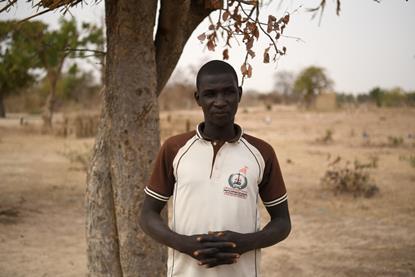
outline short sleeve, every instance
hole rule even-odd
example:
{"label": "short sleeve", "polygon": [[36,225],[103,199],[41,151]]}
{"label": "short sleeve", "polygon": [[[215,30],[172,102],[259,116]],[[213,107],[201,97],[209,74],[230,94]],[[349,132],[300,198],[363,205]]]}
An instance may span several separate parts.
{"label": "short sleeve", "polygon": [[146,194],[154,198],[164,202],[167,202],[173,193],[174,188],[175,180],[173,172],[173,163],[174,155],[173,150],[169,148],[169,144],[166,141],[161,148],[156,159],[151,176],[147,185],[144,190]]}
{"label": "short sleeve", "polygon": [[263,177],[261,182],[259,185],[259,191],[260,195],[265,207],[271,207],[279,204],[287,200],[287,193],[285,185],[275,151],[274,151],[271,146],[269,151],[267,151],[267,157],[265,157],[265,167]]}

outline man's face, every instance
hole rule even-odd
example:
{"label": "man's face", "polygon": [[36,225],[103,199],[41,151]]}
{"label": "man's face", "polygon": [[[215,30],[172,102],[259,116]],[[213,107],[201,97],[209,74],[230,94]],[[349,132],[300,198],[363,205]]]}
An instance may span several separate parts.
{"label": "man's face", "polygon": [[234,119],[242,93],[241,87],[238,87],[237,82],[231,73],[222,73],[220,74],[204,74],[199,80],[199,86],[198,90],[195,94],[195,98],[198,104],[202,109],[204,114],[205,122],[215,125],[219,127],[223,127],[234,123]]}

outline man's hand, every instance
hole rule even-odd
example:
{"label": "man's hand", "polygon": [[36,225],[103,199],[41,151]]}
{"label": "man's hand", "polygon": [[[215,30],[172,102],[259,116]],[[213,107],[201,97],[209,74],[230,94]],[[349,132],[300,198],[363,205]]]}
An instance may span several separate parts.
{"label": "man's hand", "polygon": [[179,251],[189,255],[199,261],[198,264],[204,266],[208,268],[213,267],[220,265],[227,264],[231,264],[236,262],[240,255],[234,251],[236,245],[234,242],[228,241],[214,233],[210,234],[205,234],[189,236],[184,236],[181,242],[179,247]]}
{"label": "man's hand", "polygon": [[251,250],[255,249],[255,247],[252,247],[253,245],[250,234],[244,234],[227,230],[229,231],[217,231],[215,232],[209,231],[208,234],[220,239],[224,241],[229,241],[233,242],[235,246],[232,250],[233,253],[237,253],[240,255]]}

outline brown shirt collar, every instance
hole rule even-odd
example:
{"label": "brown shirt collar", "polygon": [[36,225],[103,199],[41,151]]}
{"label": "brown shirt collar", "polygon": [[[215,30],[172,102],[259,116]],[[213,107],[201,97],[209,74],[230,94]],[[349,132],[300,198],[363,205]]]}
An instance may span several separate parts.
{"label": "brown shirt collar", "polygon": [[[203,133],[204,127],[204,122],[203,122],[199,124],[198,123],[196,130],[196,135],[200,138],[208,141],[212,141],[215,140],[207,136]],[[243,134],[243,130],[239,125],[235,124],[234,123],[235,135],[236,133],[235,137],[229,140],[227,140],[227,142],[232,143],[236,142],[240,140]]]}

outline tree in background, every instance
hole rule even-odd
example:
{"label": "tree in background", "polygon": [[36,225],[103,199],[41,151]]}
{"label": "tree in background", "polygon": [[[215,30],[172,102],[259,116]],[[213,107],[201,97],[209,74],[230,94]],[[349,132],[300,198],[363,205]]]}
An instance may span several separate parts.
{"label": "tree in background", "polygon": [[36,68],[33,44],[29,42],[36,40],[45,28],[45,24],[38,22],[25,22],[20,25],[18,29],[15,28],[16,21],[2,21],[0,24],[0,117],[5,117],[4,97],[10,94],[18,92],[20,89],[30,86],[36,79],[36,75],[30,69]]}
{"label": "tree in background", "polygon": [[[100,84],[103,85],[105,84],[105,69],[106,43],[104,23],[100,26],[94,24],[88,23],[82,23],[82,29],[84,34],[81,40],[80,44],[86,48],[82,49],[78,49],[74,50],[78,53],[80,58],[84,58],[97,69],[100,73]],[[92,57],[95,59],[88,59]]]}
{"label": "tree in background", "polygon": [[58,81],[61,76],[64,63],[67,57],[75,53],[66,51],[67,48],[77,48],[79,43],[78,40],[79,35],[75,20],[68,21],[63,19],[61,19],[59,23],[60,24],[58,29],[53,31],[43,33],[43,34],[36,43],[38,44],[37,56],[38,58],[39,66],[46,71],[46,75],[49,85],[49,93],[47,97],[42,116],[44,122],[44,126],[48,129],[52,128],[52,123],[56,94],[56,88]]}
{"label": "tree in background", "polygon": [[7,43],[4,58],[2,53],[2,77],[6,82],[2,82],[2,86],[7,86],[2,91],[9,91],[16,90],[29,84],[35,80],[34,75],[29,72],[34,69],[39,69],[44,70],[49,86],[49,92],[44,107],[42,117],[46,129],[52,128],[52,121],[56,97],[56,91],[58,82],[62,74],[65,62],[68,58],[81,57],[86,57],[85,53],[89,51],[97,52],[103,56],[102,52],[99,50],[79,49],[79,47],[102,47],[103,43],[102,29],[92,24],[83,24],[81,30],[78,30],[75,19],[70,20],[66,20],[62,18],[59,22],[59,26],[57,30],[49,31],[44,23],[26,21],[22,23],[18,23],[14,21],[3,22],[3,35],[1,40]]}
{"label": "tree in background", "polygon": [[38,58],[38,67],[46,71],[46,75],[49,85],[49,93],[43,111],[42,117],[45,129],[51,129],[55,103],[56,99],[56,89],[58,81],[61,77],[64,64],[67,59],[76,57],[76,51],[81,51],[79,55],[81,57],[85,56],[84,51],[85,49],[79,49],[79,47],[84,47],[92,44],[93,46],[103,44],[102,31],[96,26],[89,24],[83,24],[81,30],[78,30],[76,21],[75,19],[67,20],[61,18],[59,22],[59,27],[57,30],[49,31],[45,31],[41,37],[33,43],[37,44],[37,49],[36,54]]}
{"label": "tree in background", "polygon": [[333,83],[326,74],[324,69],[320,67],[315,66],[311,66],[302,70],[296,79],[294,83],[294,93],[302,96],[304,100],[306,107],[309,108],[311,104],[314,100],[317,95],[323,92],[332,88]]}
{"label": "tree in background", "polygon": [[97,93],[102,86],[102,84],[96,84],[92,72],[88,71],[84,71],[80,70],[77,64],[75,63],[64,73],[58,82],[57,87],[57,95],[59,99],[65,102],[70,102],[77,103],[84,107],[97,108],[93,106],[96,105],[97,101],[98,94]]}
{"label": "tree in background", "polygon": [[407,105],[412,107],[413,103],[412,99],[413,95],[409,92],[405,92],[401,87],[397,87],[390,89],[385,89],[377,87],[369,91],[369,96],[370,100],[374,102],[378,107],[399,107]]}
{"label": "tree in background", "polygon": [[385,92],[386,91],[378,87],[376,87],[369,91],[369,97],[375,102],[378,107],[381,107],[383,104]]}
{"label": "tree in background", "polygon": [[284,70],[279,70],[281,71],[277,71],[273,78],[275,78],[274,87],[275,92],[279,94],[279,96],[284,103],[290,103],[298,101],[297,96],[297,95],[293,93],[293,89],[295,77],[293,72],[288,71]]}
{"label": "tree in background", "polygon": [[277,92],[281,93],[283,95],[287,96],[291,94],[293,90],[294,79],[294,75],[291,71],[281,70],[276,72],[275,77],[275,81],[274,88],[275,88]]}

